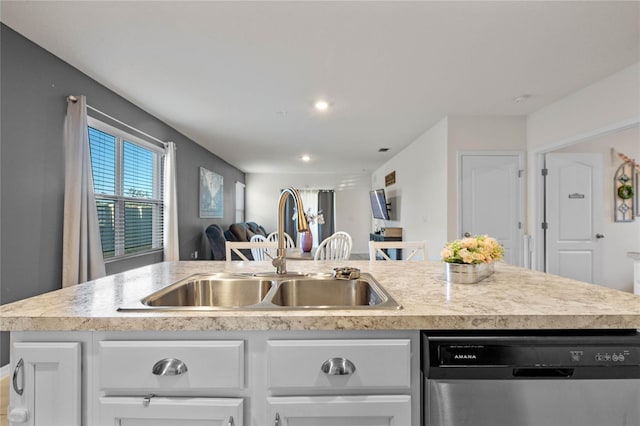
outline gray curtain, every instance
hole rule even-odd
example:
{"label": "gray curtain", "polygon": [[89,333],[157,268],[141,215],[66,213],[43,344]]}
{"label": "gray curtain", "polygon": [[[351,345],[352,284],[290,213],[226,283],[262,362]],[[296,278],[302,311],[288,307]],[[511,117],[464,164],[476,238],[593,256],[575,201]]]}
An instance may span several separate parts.
{"label": "gray curtain", "polygon": [[67,111],[64,130],[65,177],[62,275],[62,286],[66,287],[105,276],[105,268],[102,251],[97,210],[94,194],[89,140],[85,96],[68,97]]}
{"label": "gray curtain", "polygon": [[318,210],[322,211],[325,223],[318,225],[319,232],[318,241],[321,241],[335,233],[335,220],[334,213],[335,209],[334,202],[334,196],[335,194],[333,190],[320,190],[318,193]]}

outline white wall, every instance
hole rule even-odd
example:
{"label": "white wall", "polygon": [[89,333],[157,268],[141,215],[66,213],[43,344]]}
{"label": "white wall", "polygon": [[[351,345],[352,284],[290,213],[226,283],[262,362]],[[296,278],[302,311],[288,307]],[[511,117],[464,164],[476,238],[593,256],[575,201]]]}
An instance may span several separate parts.
{"label": "white wall", "polygon": [[[538,225],[541,221],[539,204],[541,180],[539,176],[539,161],[541,153],[550,151],[609,133],[613,130],[625,128],[640,122],[640,62],[607,77],[529,115],[527,119],[528,190],[527,230],[538,242],[541,238]],[[535,244],[538,248],[534,256],[534,266],[539,269],[542,267],[540,244]]]}
{"label": "white wall", "polygon": [[397,183],[385,189],[392,203],[391,218],[397,220],[387,221],[386,227],[403,227],[405,240],[428,239],[431,259],[439,259],[439,252],[447,241],[458,238],[458,153],[464,151],[515,151],[526,152],[526,117],[470,116],[449,116],[431,128],[410,145],[373,173],[372,184],[374,188],[384,187],[384,176],[395,169]]}
{"label": "white wall", "polygon": [[547,146],[577,139],[581,135],[588,135],[598,130],[631,120],[637,120],[640,116],[640,63],[637,63],[601,80],[531,114],[527,118],[527,147],[530,152],[540,150]]}
{"label": "white wall", "polygon": [[[446,209],[447,191],[447,136],[448,120],[445,118],[423,134],[407,147],[396,155],[372,174],[372,189],[384,188],[392,208],[390,215],[393,220],[387,221],[378,221],[380,227],[402,227],[404,240],[428,240],[429,258],[438,260],[441,249],[446,242],[446,233],[447,213]],[[385,188],[385,174],[396,171],[396,183]]]}
{"label": "white wall", "polygon": [[335,193],[335,201],[336,215],[335,219],[336,231],[344,231],[349,233],[353,240],[352,253],[364,254],[368,252],[369,232],[371,228],[371,211],[368,193],[370,189],[370,177],[369,173],[355,174],[254,174],[246,174],[245,180],[246,184],[246,220],[255,222],[264,226],[268,232],[277,230],[277,210],[280,190],[291,186],[301,189],[333,189]]}
{"label": "white wall", "polygon": [[614,202],[613,181],[615,172],[622,162],[617,156],[611,156],[611,147],[629,156],[640,160],[640,126],[631,128],[576,144],[553,152],[586,153],[601,153],[604,160],[603,176],[604,180],[602,197],[603,201],[603,216],[604,220],[602,232],[606,237],[601,241],[603,254],[602,263],[603,281],[597,284],[629,292],[633,292],[633,260],[626,255],[628,251],[640,251],[640,217],[633,222],[622,223],[614,221]]}
{"label": "white wall", "polygon": [[527,117],[528,193],[527,232],[536,236],[539,219],[538,203],[540,182],[539,174],[539,154],[577,143],[617,128],[640,122],[640,62],[607,77],[531,114]]}

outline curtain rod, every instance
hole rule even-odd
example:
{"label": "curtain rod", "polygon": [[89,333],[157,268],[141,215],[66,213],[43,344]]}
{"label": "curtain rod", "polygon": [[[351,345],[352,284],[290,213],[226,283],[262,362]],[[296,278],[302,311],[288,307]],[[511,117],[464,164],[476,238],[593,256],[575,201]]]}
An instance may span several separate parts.
{"label": "curtain rod", "polygon": [[[136,132],[162,145],[162,147],[167,148],[168,145],[167,142],[161,140],[138,129],[111,116],[99,110],[98,109],[87,104],[87,108],[93,110],[93,111],[102,115],[107,118]],[[73,95],[67,96],[67,100],[75,103],[79,99]]]}

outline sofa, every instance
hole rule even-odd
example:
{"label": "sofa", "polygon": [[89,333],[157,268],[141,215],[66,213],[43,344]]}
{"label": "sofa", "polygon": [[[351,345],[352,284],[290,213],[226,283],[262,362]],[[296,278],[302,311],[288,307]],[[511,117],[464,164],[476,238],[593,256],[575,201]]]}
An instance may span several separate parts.
{"label": "sofa", "polygon": [[[205,233],[211,249],[212,260],[226,260],[225,247],[226,241],[234,241],[249,242],[253,235],[258,234],[267,237],[266,230],[261,226],[253,222],[232,223],[225,232],[219,225],[213,224],[207,227]],[[251,250],[241,250],[247,258],[252,259]],[[240,258],[233,254],[233,260],[240,260]]]}
{"label": "sofa", "polygon": [[244,222],[240,223],[235,223],[230,225],[228,229],[224,234],[226,239],[229,241],[234,241],[249,242],[254,235],[259,234],[265,237],[268,235],[263,227],[259,225],[254,222]]}

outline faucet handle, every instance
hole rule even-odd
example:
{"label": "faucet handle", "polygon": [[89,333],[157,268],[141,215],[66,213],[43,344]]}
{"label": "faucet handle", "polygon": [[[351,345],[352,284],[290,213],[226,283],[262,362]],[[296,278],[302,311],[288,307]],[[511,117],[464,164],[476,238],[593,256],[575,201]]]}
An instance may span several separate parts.
{"label": "faucet handle", "polygon": [[281,256],[277,256],[272,258],[272,266],[273,266],[279,269],[280,268],[286,264],[286,257]]}

